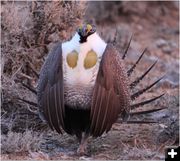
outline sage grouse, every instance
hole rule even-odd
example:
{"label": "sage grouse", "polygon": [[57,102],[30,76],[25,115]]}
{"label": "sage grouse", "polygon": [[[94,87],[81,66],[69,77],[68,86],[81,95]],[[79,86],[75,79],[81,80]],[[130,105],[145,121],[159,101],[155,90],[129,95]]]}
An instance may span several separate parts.
{"label": "sage grouse", "polygon": [[[78,27],[77,31],[71,40],[57,45],[48,56],[41,70],[37,87],[38,103],[40,117],[46,120],[51,129],[55,130],[61,134],[65,131],[67,133],[71,135],[76,135],[81,144],[78,149],[78,153],[82,154],[86,152],[86,147],[88,136],[99,137],[104,133],[109,131],[118,118],[121,118],[122,122],[125,121],[130,123],[134,123],[129,119],[132,113],[131,110],[151,102],[159,98],[164,94],[139,103],[132,104],[132,100],[134,100],[161,80],[161,78],[145,88],[132,94],[131,90],[143,79],[154,66],[156,62],[149,67],[143,74],[131,83],[129,83],[128,78],[131,74],[142,57],[145,52],[145,50],[132,67],[127,72],[123,66],[123,60],[125,57],[131,41],[130,41],[126,50],[122,56],[120,54],[111,43],[107,43],[100,38],[96,31],[95,26],[88,24]],[[154,112],[161,109],[155,109],[153,110],[139,112],[140,114]]]}

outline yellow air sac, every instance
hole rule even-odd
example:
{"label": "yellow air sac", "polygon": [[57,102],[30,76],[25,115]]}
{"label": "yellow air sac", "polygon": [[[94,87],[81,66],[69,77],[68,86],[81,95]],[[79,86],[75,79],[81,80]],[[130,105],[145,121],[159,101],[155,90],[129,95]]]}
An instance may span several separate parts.
{"label": "yellow air sac", "polygon": [[92,50],[88,52],[86,57],[84,61],[84,66],[86,69],[91,68],[97,63],[97,54]]}
{"label": "yellow air sac", "polygon": [[69,67],[74,68],[77,66],[78,57],[78,53],[76,51],[72,51],[72,52],[68,54],[66,59],[67,63],[69,66]]}

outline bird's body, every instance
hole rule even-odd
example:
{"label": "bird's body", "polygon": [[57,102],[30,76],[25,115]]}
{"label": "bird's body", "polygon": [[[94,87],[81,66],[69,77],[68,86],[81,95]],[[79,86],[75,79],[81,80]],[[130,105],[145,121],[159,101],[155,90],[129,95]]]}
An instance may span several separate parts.
{"label": "bird's body", "polygon": [[[76,33],[71,40],[61,44],[58,44],[56,48],[49,55],[41,71],[40,78],[38,84],[38,102],[41,115],[46,119],[51,128],[56,130],[57,132],[62,133],[62,129],[68,133],[74,135],[74,133],[83,145],[87,136],[91,135],[95,137],[102,135],[105,131],[108,132],[113,124],[117,119],[119,114],[125,115],[129,110],[130,104],[130,98],[126,76],[119,58],[119,53],[114,49],[112,45],[107,45],[99,36],[95,31],[86,37],[81,35],[83,31]],[[84,151],[84,148],[79,148],[83,151]],[[87,34],[88,32],[83,33]]]}
{"label": "bird's body", "polygon": [[151,69],[148,69],[143,76],[139,78],[129,86],[128,77],[131,73],[140,59],[136,63],[127,73],[125,70],[119,52],[115,49],[113,45],[105,43],[99,36],[91,25],[84,26],[79,28],[77,32],[71,40],[63,43],[59,43],[49,54],[41,70],[37,88],[38,102],[40,117],[47,121],[51,129],[55,129],[58,133],[62,133],[64,131],[72,135],[76,135],[80,143],[79,152],[84,154],[85,146],[88,136],[96,137],[101,136],[104,132],[108,132],[111,128],[113,123],[120,117],[123,121],[128,118],[131,107],[135,108],[155,100],[162,96],[159,96],[147,101],[132,105],[131,106],[131,101],[150,88],[160,80],[160,79],[145,89],[139,91],[131,96],[130,88],[134,88],[138,83]]}
{"label": "bird's body", "polygon": [[[78,42],[80,41],[80,36],[76,33],[73,38],[69,41],[62,44],[63,67],[63,71],[64,75],[63,74],[64,82],[64,90],[65,112],[65,116],[66,116],[64,121],[65,127],[66,132],[70,134],[76,134],[77,136],[81,135],[82,132],[88,133],[89,132],[90,124],[90,111],[93,92],[93,87],[94,87],[101,59],[107,44],[99,37],[96,33],[88,37],[86,42],[82,43]],[[98,58],[96,63],[93,67],[86,69],[84,66],[84,60],[86,59],[88,51],[93,51],[97,54],[97,58]],[[77,64],[74,68],[70,67],[67,62],[67,55],[73,51],[76,51],[78,55]]]}

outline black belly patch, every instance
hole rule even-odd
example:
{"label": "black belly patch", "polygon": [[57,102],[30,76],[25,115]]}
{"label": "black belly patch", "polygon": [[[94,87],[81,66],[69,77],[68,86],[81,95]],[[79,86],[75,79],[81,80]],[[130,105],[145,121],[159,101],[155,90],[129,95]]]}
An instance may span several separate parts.
{"label": "black belly patch", "polygon": [[88,132],[88,131],[90,127],[90,111],[89,109],[85,109],[71,108],[69,106],[65,105],[65,118],[64,120],[65,128],[64,130],[69,134],[78,134],[82,132]]}

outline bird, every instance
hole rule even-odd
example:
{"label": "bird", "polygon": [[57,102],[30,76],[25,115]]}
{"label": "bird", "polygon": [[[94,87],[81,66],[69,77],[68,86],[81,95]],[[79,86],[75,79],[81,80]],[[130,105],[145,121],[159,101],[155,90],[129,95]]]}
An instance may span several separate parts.
{"label": "bird", "polygon": [[127,48],[123,54],[120,54],[112,43],[106,43],[97,33],[95,25],[89,24],[83,24],[78,26],[74,35],[69,41],[59,42],[48,55],[40,71],[39,78],[36,91],[25,85],[24,86],[29,89],[37,95],[37,104],[32,103],[29,101],[22,99],[21,100],[38,107],[40,118],[48,123],[49,127],[61,134],[65,132],[70,135],[75,135],[79,142],[78,154],[82,155],[87,153],[87,149],[88,139],[91,137],[100,137],[102,134],[110,131],[113,124],[120,118],[123,122],[136,123],[136,121],[130,121],[130,116],[134,114],[144,114],[157,111],[162,109],[155,109],[133,113],[132,110],[156,100],[162,97],[164,94],[155,97],[138,103],[133,103],[133,101],[160,81],[163,77],[144,88],[134,93],[131,92],[137,85],[151,70],[157,62],[153,63],[142,75],[138,77],[131,83],[129,82],[129,78],[146,51],[146,48],[132,67],[128,71],[126,68],[123,61],[126,57],[132,37],[129,42]]}

